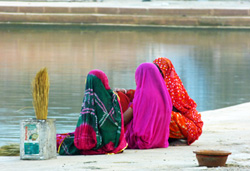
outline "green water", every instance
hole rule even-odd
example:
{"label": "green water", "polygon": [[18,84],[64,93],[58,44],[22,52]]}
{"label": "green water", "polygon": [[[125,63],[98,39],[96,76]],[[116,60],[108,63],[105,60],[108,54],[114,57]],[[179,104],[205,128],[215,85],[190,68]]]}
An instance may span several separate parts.
{"label": "green water", "polygon": [[144,62],[151,62],[158,57],[167,57],[171,59],[190,96],[196,101],[199,112],[221,108],[250,101],[250,38],[250,30],[205,30],[183,29],[120,27],[48,26],[34,26],[0,25],[0,126],[0,145],[10,142],[19,142],[19,120],[35,116],[32,104],[31,83],[37,71],[46,66],[49,72],[50,80],[49,108],[48,117],[56,119],[57,133],[73,131],[75,127],[81,107],[84,90],[84,84],[87,73],[93,69],[101,69],[107,74],[111,88],[119,87],[126,88],[135,88],[134,73],[138,65]]}

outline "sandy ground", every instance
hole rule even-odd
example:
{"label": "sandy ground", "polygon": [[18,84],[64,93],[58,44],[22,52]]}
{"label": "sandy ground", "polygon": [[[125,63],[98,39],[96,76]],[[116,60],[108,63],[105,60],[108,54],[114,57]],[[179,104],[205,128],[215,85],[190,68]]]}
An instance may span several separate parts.
{"label": "sandy ground", "polygon": [[[78,156],[57,156],[57,159],[43,160],[22,160],[18,157],[0,157],[0,171],[25,170],[25,171],[34,170],[101,170],[178,170],[250,170],[250,103],[246,103],[226,108],[211,111],[201,112],[204,123],[203,133],[199,139],[190,146],[171,146],[167,148],[160,149],[140,150],[126,150],[122,154],[110,155]],[[208,167],[199,167],[193,150],[205,149],[224,150],[232,152],[227,161],[226,167],[206,168]]]}

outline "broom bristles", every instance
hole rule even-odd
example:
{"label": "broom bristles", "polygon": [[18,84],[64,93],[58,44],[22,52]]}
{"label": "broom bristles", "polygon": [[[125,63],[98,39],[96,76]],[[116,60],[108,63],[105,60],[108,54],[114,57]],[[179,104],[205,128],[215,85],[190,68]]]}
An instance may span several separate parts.
{"label": "broom bristles", "polygon": [[47,118],[48,110],[48,106],[49,88],[49,78],[47,70],[47,68],[43,68],[37,73],[35,79],[34,79],[32,84],[33,86],[33,104],[36,116],[37,119],[42,120],[46,120]]}
{"label": "broom bristles", "polygon": [[19,156],[20,152],[19,154],[20,150],[20,145],[18,144],[9,144],[11,145],[7,145],[0,147],[0,156]]}

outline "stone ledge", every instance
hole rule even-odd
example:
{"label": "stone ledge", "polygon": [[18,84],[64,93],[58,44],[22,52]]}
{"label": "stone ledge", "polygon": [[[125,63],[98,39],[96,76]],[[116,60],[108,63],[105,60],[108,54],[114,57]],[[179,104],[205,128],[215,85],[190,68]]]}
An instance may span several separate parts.
{"label": "stone ledge", "polygon": [[175,8],[175,9],[153,8],[126,8],[118,7],[120,8],[112,7],[57,7],[29,6],[0,6],[0,12],[12,12],[35,13],[63,13],[67,14],[72,13],[72,14],[76,13],[83,14],[111,14],[118,15],[116,14],[125,15],[137,15],[168,16],[174,16],[172,15],[179,16],[250,16],[250,9],[181,9]]}
{"label": "stone ledge", "polygon": [[130,15],[121,15],[87,14],[56,14],[52,13],[48,14],[40,13],[42,14],[26,13],[0,13],[0,22],[7,22],[5,23],[14,22],[39,22],[52,24],[55,23],[68,23],[91,24],[98,24],[131,25],[144,25],[167,26],[197,26],[195,27],[204,26],[215,26],[213,27],[221,26],[225,26],[250,27],[250,17],[204,17],[194,16],[184,17],[162,16]]}

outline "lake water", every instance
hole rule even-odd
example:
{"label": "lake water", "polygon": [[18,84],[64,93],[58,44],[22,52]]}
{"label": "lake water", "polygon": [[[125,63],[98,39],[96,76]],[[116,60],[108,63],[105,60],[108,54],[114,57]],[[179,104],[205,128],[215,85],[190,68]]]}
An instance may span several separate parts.
{"label": "lake water", "polygon": [[101,69],[107,74],[111,88],[119,87],[126,88],[135,88],[134,73],[138,65],[144,62],[151,62],[158,57],[167,57],[171,59],[190,96],[197,102],[197,110],[201,112],[225,107],[250,101],[250,34],[249,30],[234,30],[174,29],[158,28],[116,27],[52,26],[32,26],[0,25],[0,139],[0,145],[19,141],[19,124],[20,120],[35,116],[32,104],[31,83],[37,71],[44,67],[48,68],[50,79],[50,87],[48,117],[56,119],[57,133],[73,131],[75,127],[81,107],[84,90],[85,77],[91,69]]}

